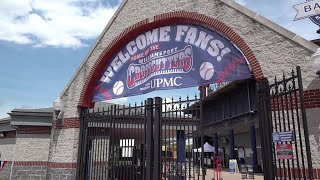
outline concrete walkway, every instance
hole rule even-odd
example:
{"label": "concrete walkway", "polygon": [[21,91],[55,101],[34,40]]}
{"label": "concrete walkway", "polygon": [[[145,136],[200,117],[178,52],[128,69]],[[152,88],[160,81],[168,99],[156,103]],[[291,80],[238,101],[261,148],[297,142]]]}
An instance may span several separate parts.
{"label": "concrete walkway", "polygon": [[[222,173],[222,179],[225,180],[242,180],[241,173],[237,173],[231,174],[226,170],[223,170]],[[205,179],[208,180],[212,180],[213,176],[214,178],[214,173],[213,169],[207,169],[207,174]],[[254,179],[257,180],[263,180],[263,175],[261,174],[255,174]]]}

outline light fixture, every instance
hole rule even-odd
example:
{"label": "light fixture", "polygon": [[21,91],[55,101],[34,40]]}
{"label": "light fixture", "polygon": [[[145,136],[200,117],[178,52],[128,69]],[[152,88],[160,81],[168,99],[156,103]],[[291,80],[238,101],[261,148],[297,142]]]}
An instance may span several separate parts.
{"label": "light fixture", "polygon": [[61,119],[61,117],[59,116],[63,109],[64,104],[63,103],[63,102],[60,98],[59,96],[57,99],[53,101],[53,110],[55,115],[55,119]]}
{"label": "light fixture", "polygon": [[320,77],[320,48],[317,48],[316,52],[311,56],[310,60],[313,66],[316,70],[316,74]]}

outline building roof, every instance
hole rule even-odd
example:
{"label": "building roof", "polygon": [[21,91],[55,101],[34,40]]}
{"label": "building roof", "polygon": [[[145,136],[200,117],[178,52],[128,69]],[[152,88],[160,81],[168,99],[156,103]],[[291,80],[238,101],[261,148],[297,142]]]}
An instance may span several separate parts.
{"label": "building roof", "polygon": [[45,126],[49,127],[52,126],[53,113],[53,109],[51,108],[41,108],[37,109],[13,109],[11,112],[7,113],[11,116],[5,118],[1,118],[0,121],[0,132],[11,131],[16,130],[12,127],[15,126]]}
{"label": "building roof", "polygon": [[0,123],[7,121],[10,121],[12,119],[10,117],[6,117],[4,118],[0,118]]}
{"label": "building roof", "polygon": [[42,117],[52,117],[53,115],[53,108],[51,107],[52,108],[47,108],[31,109],[14,109],[9,113],[8,113],[11,117],[20,116],[25,116]]}
{"label": "building roof", "polygon": [[34,113],[53,113],[53,108],[51,107],[47,108],[43,108],[35,109],[14,109],[10,112],[19,112]]}
{"label": "building roof", "polygon": [[16,129],[12,128],[11,123],[11,117],[7,117],[5,118],[1,118],[0,121],[0,132],[13,131]]}

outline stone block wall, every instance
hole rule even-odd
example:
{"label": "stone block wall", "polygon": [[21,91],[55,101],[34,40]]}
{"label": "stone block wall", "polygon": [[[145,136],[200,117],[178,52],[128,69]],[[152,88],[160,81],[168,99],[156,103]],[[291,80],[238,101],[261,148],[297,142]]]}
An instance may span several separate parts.
{"label": "stone block wall", "polygon": [[[75,118],[71,119],[66,119],[65,124],[59,123],[60,124],[55,124],[51,136],[50,156],[49,155],[48,163],[47,180],[73,179],[74,180],[76,179],[76,170],[77,154],[79,142],[79,119]],[[75,128],[76,123],[78,127]]]}
{"label": "stone block wall", "polygon": [[1,138],[0,141],[0,153],[1,155],[0,160],[5,161],[12,161],[12,159],[14,155],[14,147],[16,143],[16,138]]}
{"label": "stone block wall", "polygon": [[14,160],[17,161],[34,161],[47,162],[48,160],[49,149],[50,143],[50,135],[48,134],[17,134],[16,145],[14,152]]}
{"label": "stone block wall", "polygon": [[7,164],[0,172],[0,179],[3,180],[8,180],[10,179],[11,167],[12,163],[11,162],[7,162]]}
{"label": "stone block wall", "polygon": [[[15,138],[4,138],[0,139],[0,145],[1,161],[7,161],[8,163],[4,169],[0,173],[0,179],[3,180],[10,179],[10,173],[12,180],[21,180],[46,179],[47,166],[50,143],[50,131],[51,127],[21,127],[20,130],[18,126]],[[12,167],[12,162],[14,163]]]}
{"label": "stone block wall", "polygon": [[12,180],[44,180],[46,179],[47,167],[48,166],[34,166],[30,165],[26,166],[18,166],[14,165],[14,167],[12,171]]}
{"label": "stone block wall", "polygon": [[[319,169],[319,173],[320,171],[320,108],[311,108],[313,109],[308,109],[306,110],[308,123],[309,135],[311,151],[311,154],[313,162],[313,167],[317,169]],[[320,177],[320,173],[319,174],[319,179]]]}
{"label": "stone block wall", "polygon": [[47,171],[47,180],[76,180],[75,173],[76,175],[76,169],[68,168],[52,168]]}
{"label": "stone block wall", "polygon": [[47,166],[45,165],[28,164],[19,162],[14,162],[14,165],[11,173],[12,162],[8,162],[4,169],[1,171],[0,172],[0,179],[3,180],[9,180],[11,174],[11,180],[45,180],[46,178],[47,170]]}

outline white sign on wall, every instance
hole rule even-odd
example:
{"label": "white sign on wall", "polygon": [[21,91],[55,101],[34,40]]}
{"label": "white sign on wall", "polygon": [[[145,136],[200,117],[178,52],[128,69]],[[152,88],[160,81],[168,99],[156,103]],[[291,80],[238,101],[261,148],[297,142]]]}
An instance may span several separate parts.
{"label": "white sign on wall", "polygon": [[311,0],[313,1],[309,1],[295,5],[293,7],[297,12],[297,14],[294,20],[298,20],[310,17],[315,15],[320,14],[320,0]]}
{"label": "white sign on wall", "polygon": [[238,151],[238,157],[240,158],[244,158],[245,157],[245,153],[243,148],[239,148]]}
{"label": "white sign on wall", "polygon": [[253,153],[251,148],[246,148],[245,151],[245,157],[252,157],[252,153]]}

